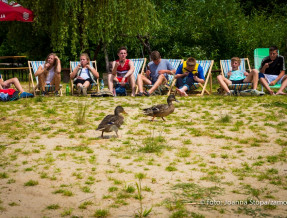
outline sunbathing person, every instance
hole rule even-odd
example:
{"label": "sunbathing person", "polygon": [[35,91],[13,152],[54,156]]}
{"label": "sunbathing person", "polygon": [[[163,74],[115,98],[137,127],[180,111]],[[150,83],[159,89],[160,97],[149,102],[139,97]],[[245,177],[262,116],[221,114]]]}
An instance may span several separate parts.
{"label": "sunbathing person", "polygon": [[113,62],[112,68],[112,72],[108,74],[108,85],[109,89],[113,94],[114,82],[117,82],[121,84],[119,85],[125,86],[126,83],[130,83],[132,90],[131,96],[135,97],[135,91],[136,87],[135,78],[133,74],[134,70],[134,63],[130,60],[126,58],[128,54],[127,53],[127,49],[126,47],[122,47],[118,49],[118,55],[119,59]]}
{"label": "sunbathing person", "polygon": [[269,56],[266,57],[262,60],[260,69],[259,78],[259,79],[261,83],[268,91],[272,96],[274,93],[269,86],[269,85],[273,86],[276,84],[281,84],[280,88],[276,94],[278,95],[287,94],[282,91],[287,87],[287,75],[285,75],[285,66],[284,57],[278,55],[278,48],[275,46],[271,46],[269,49]]}
{"label": "sunbathing person", "polygon": [[87,90],[92,83],[96,83],[95,78],[99,78],[99,74],[93,66],[90,66],[90,58],[87,53],[82,53],[80,56],[80,64],[76,67],[74,69],[70,76],[71,79],[74,79],[74,84],[76,85],[78,94],[80,95],[81,93],[85,96],[87,96]]}
{"label": "sunbathing person", "polygon": [[227,73],[228,78],[226,78],[222,75],[218,75],[217,78],[218,81],[222,89],[223,89],[226,91],[226,95],[231,95],[228,85],[235,84],[248,83],[252,82],[253,84],[253,89],[255,93],[258,85],[258,72],[256,69],[252,69],[250,73],[239,70],[239,67],[241,62],[240,58],[236,57],[233,57],[231,60],[231,70]]}
{"label": "sunbathing person", "polygon": [[43,96],[46,94],[45,87],[47,85],[55,85],[55,96],[60,96],[59,93],[61,78],[61,64],[60,60],[56,54],[54,53],[50,53],[45,60],[44,64],[39,66],[39,67],[35,74],[36,78],[38,75],[38,87],[36,88],[39,88]]}
{"label": "sunbathing person", "polygon": [[5,81],[2,78],[1,73],[0,76],[0,90],[7,89],[8,89],[12,86],[10,85],[14,85],[16,89],[20,92],[19,95],[20,93],[20,98],[24,98],[33,97],[34,95],[30,93],[25,92],[20,83],[18,79],[19,78],[15,78],[9,79]]}
{"label": "sunbathing person", "polygon": [[[151,57],[152,61],[148,64],[148,70],[145,72],[146,76],[145,76],[141,74],[138,76],[138,83],[139,91],[138,96],[149,96],[162,84],[166,84],[168,80],[167,75],[168,74],[175,74],[175,70],[168,60],[162,59],[161,58],[160,54],[158,51],[154,51],[151,53]],[[144,84],[153,85],[151,89],[148,90],[148,92],[143,92],[143,86]]]}
{"label": "sunbathing person", "polygon": [[195,58],[190,57],[179,66],[176,72],[175,76],[176,82],[177,92],[179,92],[181,96],[188,96],[187,93],[186,93],[195,82],[198,83],[204,84],[205,79],[204,76],[203,68],[197,63]]}

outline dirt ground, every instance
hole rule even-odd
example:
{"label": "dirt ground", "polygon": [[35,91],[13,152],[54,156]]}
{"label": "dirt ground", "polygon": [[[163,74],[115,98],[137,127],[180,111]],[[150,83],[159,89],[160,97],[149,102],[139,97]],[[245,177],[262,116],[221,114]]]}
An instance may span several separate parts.
{"label": "dirt ground", "polygon": [[[152,105],[166,102],[166,96],[144,97],[91,98],[64,96],[59,98],[51,97],[24,99],[7,103],[0,103],[1,136],[0,149],[0,199],[0,217],[131,217],[143,215],[141,208],[148,210],[152,207],[149,217],[248,217],[252,216],[287,217],[287,173],[286,162],[287,130],[286,123],[287,105],[286,96],[240,97],[206,96],[202,97],[178,97],[179,103],[175,103],[175,112],[167,117],[165,122],[158,118],[152,123],[150,117],[143,116],[141,109]],[[117,105],[122,105],[129,115],[124,115],[125,121],[119,132],[120,137],[116,138],[114,133],[105,133],[105,139],[100,138],[101,132],[95,130],[105,116],[112,113]],[[136,189],[141,185],[141,190]]]}

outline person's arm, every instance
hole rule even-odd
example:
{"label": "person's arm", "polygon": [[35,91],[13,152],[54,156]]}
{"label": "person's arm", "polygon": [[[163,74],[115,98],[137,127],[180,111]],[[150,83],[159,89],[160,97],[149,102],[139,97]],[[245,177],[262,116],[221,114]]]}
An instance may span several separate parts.
{"label": "person's arm", "polygon": [[167,70],[160,70],[159,69],[158,74],[163,74],[168,73],[166,74],[174,75],[176,71],[170,63],[170,62],[167,61],[166,66],[167,64]]}
{"label": "person's arm", "polygon": [[35,77],[36,77],[40,75],[46,70],[47,70],[47,68],[51,65],[49,63],[45,63],[44,66],[44,68],[40,65],[37,71],[36,70]]}
{"label": "person's arm", "polygon": [[193,76],[194,81],[198,82],[199,83],[204,84],[205,81],[203,69],[199,64],[198,69],[198,76],[196,75]]}
{"label": "person's arm", "polygon": [[59,56],[55,56],[55,58],[57,62],[57,68],[55,69],[55,73],[59,73],[57,74],[61,73],[61,62],[59,58],[57,57]]}
{"label": "person's arm", "polygon": [[181,64],[177,69],[176,73],[175,74],[175,79],[182,77],[185,77],[187,75],[182,72],[183,64]]}
{"label": "person's arm", "polygon": [[285,75],[285,71],[283,69],[278,76],[274,81],[270,82],[270,85],[273,86]]}
{"label": "person's arm", "polygon": [[117,63],[119,62],[113,61],[112,68],[112,74],[115,75],[116,75],[118,66],[121,64]]}
{"label": "person's arm", "polygon": [[99,74],[96,69],[92,67],[89,65],[87,65],[87,68],[91,71],[95,78],[99,78]]}
{"label": "person's arm", "polygon": [[77,74],[77,73],[79,70],[81,66],[81,65],[80,63],[77,67],[76,66],[71,74],[70,72],[70,78],[73,79],[74,79]]}
{"label": "person's arm", "polygon": [[129,70],[124,77],[125,78],[126,78],[132,75],[134,71],[135,67],[134,69],[134,64],[130,59],[129,63],[130,69]]}

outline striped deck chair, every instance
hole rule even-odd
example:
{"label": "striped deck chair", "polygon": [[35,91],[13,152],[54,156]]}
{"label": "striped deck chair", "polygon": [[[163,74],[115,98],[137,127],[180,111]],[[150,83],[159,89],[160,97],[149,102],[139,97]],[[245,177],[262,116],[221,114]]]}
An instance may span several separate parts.
{"label": "striped deck chair", "polygon": [[[261,65],[262,59],[268,56],[269,56],[269,48],[258,48],[254,50],[254,61],[255,69],[259,70],[259,69]],[[268,86],[272,89],[279,89],[281,86],[281,84],[276,84],[273,86]],[[263,92],[263,87],[261,84],[261,86]],[[278,56],[279,54],[279,49],[278,51]]]}
{"label": "striped deck chair", "polygon": [[[226,78],[227,78],[227,74],[231,69],[231,59],[227,60],[220,60],[221,70],[222,75]],[[252,83],[244,83],[240,84],[234,84],[228,85],[228,88],[231,90],[235,90],[240,91],[248,89],[252,89]],[[239,68],[239,70],[246,71],[246,65],[245,60],[247,63],[247,64],[249,72],[251,72],[251,68],[250,66],[249,59],[247,58],[240,58],[241,62]]]}
{"label": "striped deck chair", "polygon": [[[87,91],[89,94],[92,91],[97,91],[101,90],[99,88],[99,78],[95,79],[96,83],[94,83],[90,84],[90,86]],[[70,73],[74,72],[72,71],[81,63],[78,61],[70,61]],[[73,79],[70,80],[71,92],[73,96],[74,92],[74,89],[76,89],[76,85],[73,83]],[[97,68],[96,61],[90,61],[90,66],[93,66],[97,71]]]}
{"label": "striped deck chair", "polygon": [[[39,66],[44,64],[46,62],[44,61],[28,61],[29,73],[29,91],[31,94],[31,90],[34,94],[35,97],[36,95],[36,90],[38,86],[38,77],[35,77],[37,85],[35,87],[34,82],[34,77],[33,77],[37,70],[38,70]],[[47,93],[56,91],[55,90],[55,86],[53,85],[46,85],[45,88],[45,92]],[[59,89],[60,95],[61,97],[62,95],[62,85],[60,85],[60,91]]]}
{"label": "striped deck chair", "polygon": [[[212,92],[212,81],[211,72],[214,62],[213,60],[198,60],[196,61],[203,69],[204,74],[205,82],[203,85],[200,83],[194,83],[192,87],[191,85],[189,92],[191,92],[199,88],[199,86],[202,90],[200,96],[204,95],[204,93],[211,94]],[[211,90],[207,91],[206,88],[209,80],[210,82],[210,89]],[[176,84],[176,80],[173,81],[172,87],[170,91],[172,91],[172,89],[175,85]]]}
{"label": "striped deck chair", "polygon": [[[168,95],[170,94],[172,86],[174,79],[174,75],[168,74],[167,73],[168,79],[168,81],[166,85],[165,83],[166,88],[168,88],[169,92],[168,90]],[[179,66],[183,61],[183,59],[167,59],[171,64],[176,71]],[[148,89],[152,87],[154,85],[144,85],[144,87]]]}

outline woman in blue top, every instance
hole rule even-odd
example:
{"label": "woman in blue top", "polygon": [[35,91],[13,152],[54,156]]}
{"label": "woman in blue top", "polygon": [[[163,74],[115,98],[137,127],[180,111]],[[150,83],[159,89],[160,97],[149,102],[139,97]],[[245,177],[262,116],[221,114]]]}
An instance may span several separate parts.
{"label": "woman in blue top", "polygon": [[250,73],[239,70],[239,67],[241,62],[240,58],[236,57],[233,57],[231,60],[231,72],[230,70],[227,74],[228,78],[226,78],[222,75],[218,75],[217,78],[218,81],[222,89],[223,89],[226,91],[226,95],[231,95],[228,85],[235,84],[248,83],[252,82],[253,84],[253,90],[255,90],[257,89],[258,81],[258,70],[254,69],[252,69]]}

